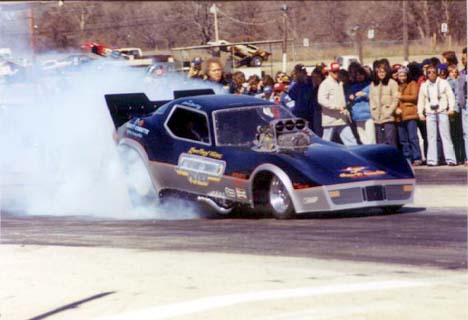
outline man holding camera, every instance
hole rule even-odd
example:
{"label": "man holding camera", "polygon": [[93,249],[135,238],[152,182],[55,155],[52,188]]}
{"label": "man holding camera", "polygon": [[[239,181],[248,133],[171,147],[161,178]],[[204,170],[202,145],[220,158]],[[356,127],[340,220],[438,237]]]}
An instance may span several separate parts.
{"label": "man holding camera", "polygon": [[454,113],[455,98],[454,94],[447,80],[438,77],[438,71],[435,65],[430,65],[427,69],[427,79],[420,87],[418,99],[418,114],[421,121],[426,121],[427,125],[427,138],[428,142],[427,161],[428,166],[438,166],[437,131],[438,129],[442,142],[444,157],[448,166],[456,166],[457,164],[450,133],[449,117]]}

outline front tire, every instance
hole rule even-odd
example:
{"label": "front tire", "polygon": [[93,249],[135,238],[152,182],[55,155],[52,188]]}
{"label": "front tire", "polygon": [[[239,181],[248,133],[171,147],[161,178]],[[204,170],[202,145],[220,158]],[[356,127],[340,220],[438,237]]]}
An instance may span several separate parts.
{"label": "front tire", "polygon": [[262,57],[258,56],[254,56],[251,60],[250,64],[251,64],[252,67],[261,67],[263,63],[263,61]]}
{"label": "front tire", "polygon": [[289,193],[284,185],[281,181],[277,176],[273,176],[270,183],[268,194],[268,203],[270,208],[273,215],[276,219],[292,219],[295,215],[293,204]]}

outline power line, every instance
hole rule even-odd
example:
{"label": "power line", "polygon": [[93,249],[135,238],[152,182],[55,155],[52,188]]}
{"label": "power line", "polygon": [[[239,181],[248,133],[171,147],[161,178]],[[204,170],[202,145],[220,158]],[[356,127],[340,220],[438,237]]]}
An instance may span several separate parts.
{"label": "power line", "polygon": [[217,10],[225,17],[237,23],[247,25],[256,25],[260,26],[270,24],[276,23],[279,21],[276,19],[270,21],[258,23],[251,22],[247,22],[239,20],[228,15],[224,12],[222,11],[218,8]]}

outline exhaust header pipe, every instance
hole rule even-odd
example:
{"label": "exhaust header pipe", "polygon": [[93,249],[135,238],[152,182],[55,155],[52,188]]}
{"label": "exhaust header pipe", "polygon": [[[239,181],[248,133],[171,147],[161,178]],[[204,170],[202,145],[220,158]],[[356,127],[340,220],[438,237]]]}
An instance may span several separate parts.
{"label": "exhaust header pipe", "polygon": [[216,203],[213,199],[201,196],[197,196],[197,201],[203,202],[209,205],[219,213],[225,215],[229,214],[233,209],[232,207],[230,208],[226,208],[221,206]]}

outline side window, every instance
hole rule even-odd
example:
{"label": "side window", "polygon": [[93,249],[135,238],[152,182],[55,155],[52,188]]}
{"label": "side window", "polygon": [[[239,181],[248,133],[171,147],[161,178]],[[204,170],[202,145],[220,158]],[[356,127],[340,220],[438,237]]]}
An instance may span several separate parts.
{"label": "side window", "polygon": [[176,107],[169,120],[167,126],[172,133],[174,135],[179,138],[191,140],[206,143],[210,143],[209,135],[207,118],[204,114],[185,109],[185,108]]}

